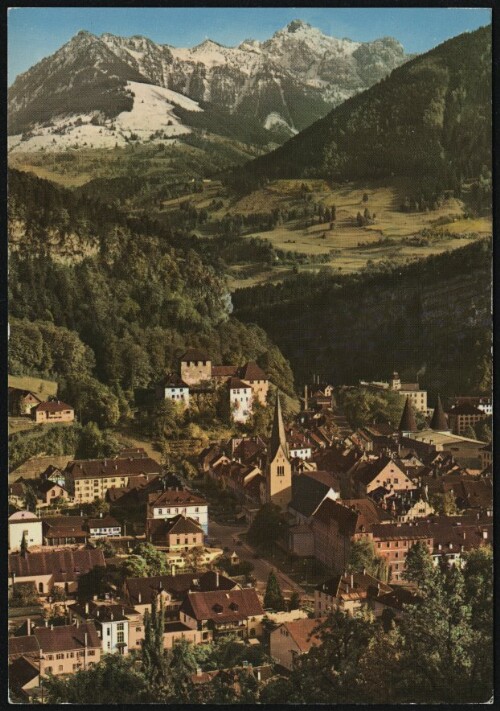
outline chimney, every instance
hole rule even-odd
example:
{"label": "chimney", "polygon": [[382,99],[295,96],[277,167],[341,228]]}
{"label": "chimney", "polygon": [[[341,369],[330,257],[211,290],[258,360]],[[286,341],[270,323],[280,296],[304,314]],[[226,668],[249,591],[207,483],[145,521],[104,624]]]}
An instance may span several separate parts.
{"label": "chimney", "polygon": [[488,532],[487,530],[483,530],[482,532],[482,536],[484,540],[487,540],[488,538]]}
{"label": "chimney", "polygon": [[350,589],[349,585],[346,585],[346,594],[348,594],[350,590]]}
{"label": "chimney", "polygon": [[30,618],[27,618],[26,622],[27,628],[27,635],[30,635],[31,633],[31,623]]}
{"label": "chimney", "polygon": [[88,615],[89,613],[89,604],[87,601],[85,604],[85,614]]}
{"label": "chimney", "polygon": [[304,387],[304,410],[307,411],[308,407],[308,388],[307,383]]}
{"label": "chimney", "polygon": [[217,570],[216,575],[216,587],[218,590],[219,586],[219,573]]}
{"label": "chimney", "polygon": [[101,510],[99,517],[102,519],[103,517],[103,513]]}
{"label": "chimney", "polygon": [[44,624],[45,622],[45,627],[48,628],[48,619],[45,619]]}
{"label": "chimney", "polygon": [[163,584],[161,579],[160,578],[159,585],[159,590],[161,591],[163,588]]}
{"label": "chimney", "polygon": [[172,565],[171,570],[171,575],[174,576],[176,575],[176,566],[174,565]]}
{"label": "chimney", "polygon": [[140,604],[142,600],[142,596],[141,592],[139,592],[137,597],[138,601],[139,605]]}
{"label": "chimney", "polygon": [[350,579],[350,585],[353,589],[354,585],[354,578],[352,573],[351,572]]}
{"label": "chimney", "polygon": [[50,626],[51,632],[52,630],[53,632],[54,626],[52,623]]}
{"label": "chimney", "polygon": [[88,634],[86,631],[84,634],[84,643],[85,649],[88,645]]}
{"label": "chimney", "polygon": [[362,570],[363,575],[366,575],[366,569],[367,568],[363,567],[363,572]]}
{"label": "chimney", "polygon": [[202,671],[201,667],[197,667],[196,671],[196,675],[201,677]]}

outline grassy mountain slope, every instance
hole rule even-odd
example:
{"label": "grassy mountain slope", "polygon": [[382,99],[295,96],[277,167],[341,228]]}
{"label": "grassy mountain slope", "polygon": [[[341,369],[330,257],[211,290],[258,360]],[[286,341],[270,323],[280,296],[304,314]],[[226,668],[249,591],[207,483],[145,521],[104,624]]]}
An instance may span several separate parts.
{"label": "grassy mountain slope", "polygon": [[484,165],[489,166],[491,158],[491,25],[452,39],[394,70],[391,75],[366,91],[348,100],[273,152],[255,160],[232,177],[243,187],[251,187],[262,180],[280,177],[321,177],[337,180],[355,180],[403,175],[445,181],[451,189],[461,179],[477,177]]}

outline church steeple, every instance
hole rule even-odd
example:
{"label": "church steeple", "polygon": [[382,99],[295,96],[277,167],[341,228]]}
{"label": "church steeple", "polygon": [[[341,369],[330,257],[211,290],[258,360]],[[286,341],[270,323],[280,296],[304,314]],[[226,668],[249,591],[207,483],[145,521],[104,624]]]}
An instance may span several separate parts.
{"label": "church steeple", "polygon": [[273,503],[279,506],[282,510],[286,509],[292,497],[291,482],[292,484],[292,469],[289,457],[289,452],[282,415],[280,399],[277,393],[271,437],[269,443],[267,464],[265,474],[265,485],[264,500],[268,503]]}
{"label": "church steeple", "polygon": [[281,446],[286,457],[289,457],[288,445],[287,443],[282,415],[280,399],[279,395],[277,393],[274,414],[273,423],[268,455],[269,461],[273,461],[275,458],[279,448]]}
{"label": "church steeple", "polygon": [[403,412],[401,418],[398,430],[401,432],[417,432],[417,427],[415,418],[410,398],[407,396]]}
{"label": "church steeple", "polygon": [[432,418],[430,424],[430,428],[434,430],[443,432],[449,430],[449,428],[446,415],[443,408],[440,396],[438,394],[437,400],[437,404],[434,410]]}

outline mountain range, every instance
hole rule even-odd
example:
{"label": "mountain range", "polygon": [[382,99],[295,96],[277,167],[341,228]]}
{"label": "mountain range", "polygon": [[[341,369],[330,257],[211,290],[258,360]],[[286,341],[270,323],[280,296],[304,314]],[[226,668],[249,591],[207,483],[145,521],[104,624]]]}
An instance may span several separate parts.
{"label": "mountain range", "polygon": [[66,145],[112,146],[136,139],[171,138],[190,131],[189,125],[216,132],[219,124],[226,135],[234,124],[228,117],[234,117],[239,127],[238,139],[245,139],[245,125],[252,141],[279,143],[302,130],[350,97],[370,87],[410,58],[397,40],[387,37],[370,42],[360,42],[328,36],[300,20],[295,20],[263,42],[249,39],[234,47],[226,47],[209,39],[190,49],[158,44],[142,36],[120,37],[106,33],[99,37],[83,30],[56,52],[16,78],[8,93],[8,129],[11,147],[25,150]]}
{"label": "mountain range", "polygon": [[285,178],[322,177],[336,181],[378,179],[390,179],[397,175],[409,176],[427,184],[436,179],[454,190],[461,181],[475,178],[490,171],[492,136],[492,80],[491,26],[485,26],[473,32],[462,34],[407,62],[367,90],[352,97],[279,147],[247,164],[234,178],[244,181],[243,187],[250,188],[266,179]]}

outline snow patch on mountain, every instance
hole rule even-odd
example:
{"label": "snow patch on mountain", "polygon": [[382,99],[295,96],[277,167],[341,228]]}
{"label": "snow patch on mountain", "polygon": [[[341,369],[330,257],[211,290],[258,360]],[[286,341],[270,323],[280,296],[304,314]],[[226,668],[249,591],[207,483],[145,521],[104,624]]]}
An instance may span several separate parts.
{"label": "snow patch on mountain", "polygon": [[281,115],[276,112],[269,113],[264,122],[264,128],[267,130],[277,127],[282,127],[287,129],[290,133],[294,135],[298,133],[298,132],[295,128],[291,127],[288,123]]}
{"label": "snow patch on mountain", "polygon": [[37,126],[26,136],[10,136],[8,140],[9,150],[37,151],[42,150],[50,151],[65,148],[110,148],[116,145],[123,146],[132,140],[157,140],[170,139],[191,133],[191,129],[184,125],[175,114],[175,105],[190,111],[203,112],[196,102],[174,91],[153,85],[135,82],[127,82],[127,88],[134,96],[133,110],[121,112],[115,119],[102,119],[94,113],[90,114],[69,115],[58,119],[49,126]]}

